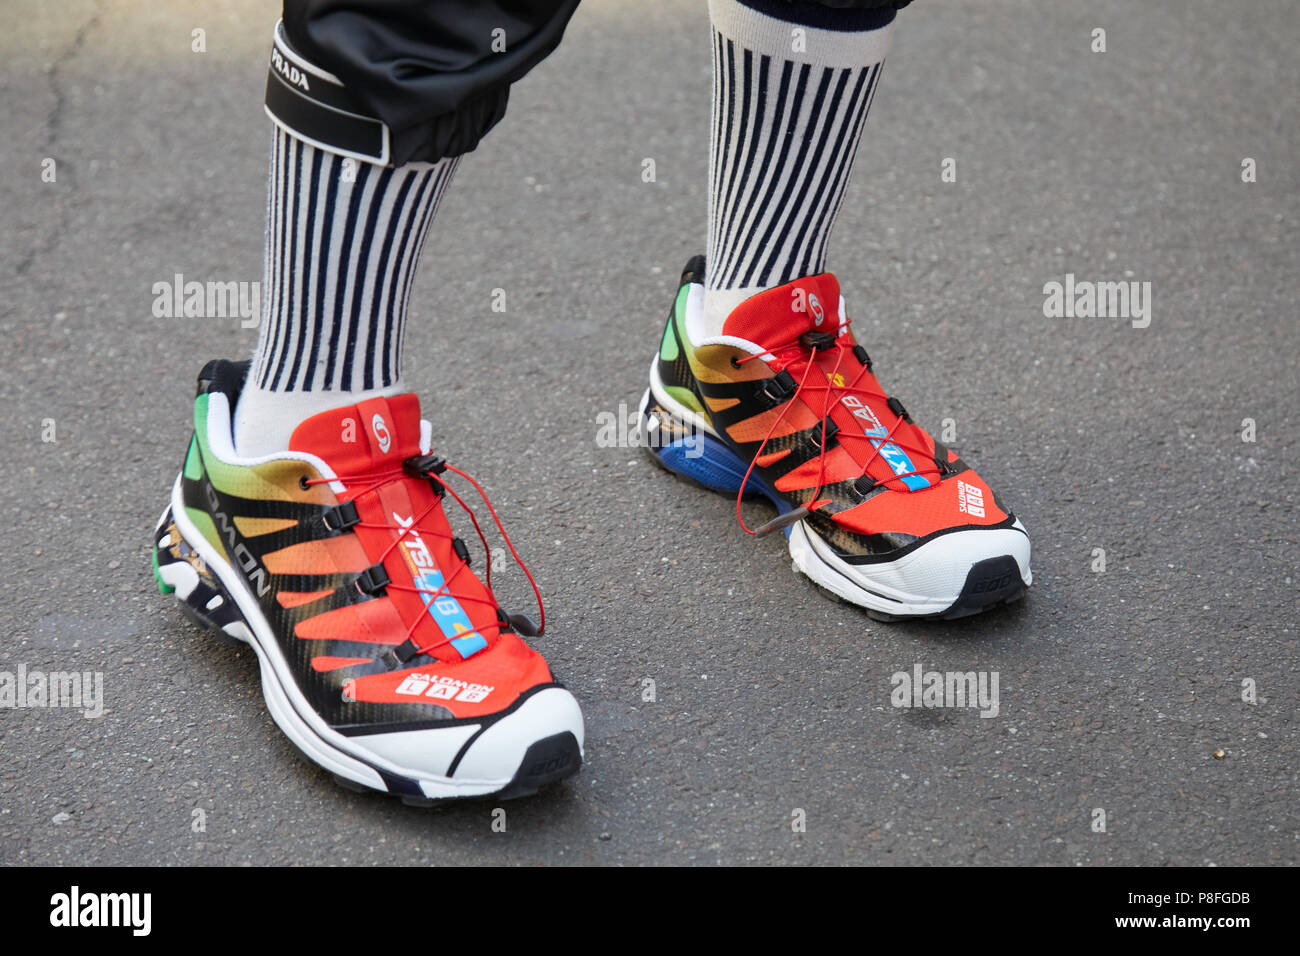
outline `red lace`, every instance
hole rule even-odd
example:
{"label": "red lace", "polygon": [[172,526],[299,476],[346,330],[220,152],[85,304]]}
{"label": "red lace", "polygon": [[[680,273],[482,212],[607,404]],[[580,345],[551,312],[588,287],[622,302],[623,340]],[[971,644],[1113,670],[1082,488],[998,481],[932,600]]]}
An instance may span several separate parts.
{"label": "red lace", "polygon": [[[486,587],[490,598],[452,593],[451,589],[456,577],[470,565],[458,557],[454,567],[445,573],[442,586],[435,589],[399,584],[390,581],[385,588],[424,595],[426,608],[440,597],[452,597],[457,601],[487,604],[498,610],[501,606],[491,586],[491,553],[475,513],[440,475],[426,471],[422,475],[437,481],[444,491],[450,494],[468,515],[484,548],[486,567]],[[421,522],[442,505],[443,499],[441,495],[405,527],[391,523],[357,522],[352,528],[397,531],[397,535],[378,556],[377,563],[382,564],[407,535],[412,533],[450,540],[456,537],[453,533],[422,529]],[[540,591],[531,573],[517,552],[496,512],[479,483],[468,474],[448,464],[445,468],[469,482],[479,494],[492,517],[513,558],[523,571],[535,595],[540,619],[536,636],[542,636],[545,628],[545,610]],[[373,493],[392,481],[412,480],[411,474],[401,467],[387,471],[305,480],[303,485],[326,484],[336,480],[347,486],[366,484],[351,500]],[[487,640],[489,636],[474,628],[449,637],[442,635],[441,639],[430,644],[417,645],[418,652],[427,653],[445,644],[476,634]],[[414,642],[414,633],[421,623],[429,619],[422,611],[406,629],[405,639]],[[502,626],[499,622],[493,625],[498,635]]]}
{"label": "red lace", "polygon": [[[736,367],[769,353],[776,361],[770,364],[778,372],[793,365],[809,351],[803,375],[790,399],[785,402],[780,414],[772,424],[749,465],[737,494],[736,505],[737,521],[747,534],[764,534],[781,528],[830,503],[831,499],[818,500],[817,496],[824,486],[827,448],[825,434],[831,410],[848,394],[858,394],[888,400],[890,396],[877,387],[859,386],[864,376],[874,379],[864,363],[851,384],[835,385],[846,352],[852,354],[852,346],[848,344],[848,322],[832,345],[836,350],[836,364],[824,382],[808,383],[812,370],[818,367],[817,352],[803,342],[803,334],[776,346],[733,360]],[[750,529],[743,520],[741,504],[747,483],[765,447],[805,389],[814,392],[821,390],[825,392],[820,424],[822,439],[822,452],[818,456],[818,479],[807,505],[774,519],[757,529]],[[863,477],[886,443],[890,443],[923,459],[931,459],[931,453],[920,446],[906,443],[895,437],[895,433],[904,422],[902,415],[897,417],[884,436],[863,436],[874,449],[862,464],[858,478]],[[941,475],[943,470],[935,466],[895,475],[879,483],[886,485],[910,476]],[[780,354],[796,348],[799,354],[782,363]]]}

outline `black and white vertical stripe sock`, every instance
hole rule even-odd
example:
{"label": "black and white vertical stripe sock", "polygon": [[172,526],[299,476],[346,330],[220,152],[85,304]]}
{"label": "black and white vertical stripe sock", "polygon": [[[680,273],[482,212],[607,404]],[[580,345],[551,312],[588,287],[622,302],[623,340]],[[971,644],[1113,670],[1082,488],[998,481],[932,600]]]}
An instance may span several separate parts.
{"label": "black and white vertical stripe sock", "polygon": [[844,10],[778,0],[709,0],[713,32],[714,89],[711,131],[708,256],[702,334],[720,336],[727,316],[740,302],[763,290],[824,271],[827,242],[839,208],[892,35],[894,10]]}
{"label": "black and white vertical stripe sock", "polygon": [[261,331],[250,374],[235,413],[235,445],[240,456],[255,457],[285,450],[295,427],[312,415],[381,394],[402,392],[401,365],[408,297],[424,241],[442,196],[459,162],[459,157],[392,168],[349,160],[301,141],[277,126],[273,141],[267,211],[267,231]]}

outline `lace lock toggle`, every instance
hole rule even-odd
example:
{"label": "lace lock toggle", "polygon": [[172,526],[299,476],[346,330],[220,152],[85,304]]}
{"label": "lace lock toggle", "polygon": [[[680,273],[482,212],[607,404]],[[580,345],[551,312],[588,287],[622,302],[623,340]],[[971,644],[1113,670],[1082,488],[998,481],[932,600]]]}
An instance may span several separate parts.
{"label": "lace lock toggle", "polygon": [[444,492],[443,484],[432,476],[440,475],[446,471],[447,463],[443,457],[435,455],[423,455],[409,458],[403,461],[403,469],[412,476],[425,478],[429,483],[435,495],[441,496]]}
{"label": "lace lock toggle", "polygon": [[821,331],[808,331],[799,336],[799,341],[802,346],[814,352],[827,350],[834,346],[835,336],[827,332]]}

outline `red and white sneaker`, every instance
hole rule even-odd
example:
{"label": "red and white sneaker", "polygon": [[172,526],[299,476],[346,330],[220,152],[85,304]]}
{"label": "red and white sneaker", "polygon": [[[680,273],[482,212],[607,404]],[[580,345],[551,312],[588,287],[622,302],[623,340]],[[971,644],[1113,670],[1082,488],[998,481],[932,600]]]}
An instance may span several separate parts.
{"label": "red and white sneaker", "polygon": [[721,336],[709,338],[696,326],[703,311],[705,262],[697,256],[686,267],[640,409],[641,442],[659,465],[709,488],[737,496],[737,518],[744,528],[739,499],[748,493],[767,497],[780,514],[756,532],[784,531],[795,568],[826,590],[884,620],[921,617],[956,618],[1020,598],[1031,583],[1030,544],[1025,528],[966,463],[913,422],[901,402],[882,389],[867,351],[855,341],[835,277],[826,272],[760,293],[741,303],[727,319]]}
{"label": "red and white sneaker", "polygon": [[[430,453],[430,429],[413,394],[369,400],[314,416],[296,428],[287,453],[242,460],[232,445],[231,413],[247,372],[247,363],[210,362],[200,375],[193,440],[154,539],[154,569],[161,591],[173,593],[196,619],[252,646],[258,655],[267,710],[296,747],[347,787],[388,792],[416,805],[463,797],[515,798],[579,770],[585,729],[578,704],[521,636],[542,633],[526,615],[505,613],[490,586],[471,571],[472,549],[453,532],[446,509],[465,510],[480,540],[479,522],[455,488],[481,490],[473,479]],[[482,499],[504,538],[496,512]]]}

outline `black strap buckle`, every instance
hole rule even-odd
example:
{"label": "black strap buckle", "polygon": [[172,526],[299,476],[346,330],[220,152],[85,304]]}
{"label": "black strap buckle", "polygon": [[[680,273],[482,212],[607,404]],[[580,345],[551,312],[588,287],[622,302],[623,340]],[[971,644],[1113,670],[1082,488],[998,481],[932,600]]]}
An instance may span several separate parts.
{"label": "black strap buckle", "polygon": [[355,526],[361,521],[354,501],[350,500],[326,510],[321,515],[322,521],[326,529],[332,532],[339,532]]}
{"label": "black strap buckle", "polygon": [[391,581],[382,563],[366,569],[359,574],[356,580],[356,586],[361,593],[376,596],[382,596]]}
{"label": "black strap buckle", "polygon": [[782,369],[777,375],[762,381],[759,392],[759,397],[771,408],[783,403],[792,397],[797,388],[797,384],[791,374],[786,369]]}
{"label": "black strap buckle", "polygon": [[819,421],[812,429],[814,442],[825,452],[837,436],[839,429],[833,419],[826,418]]}
{"label": "black strap buckle", "polygon": [[948,461],[949,449],[942,443],[938,440],[932,438],[934,449],[933,460],[939,471],[939,475],[941,479],[953,473]]}
{"label": "black strap buckle", "polygon": [[868,353],[865,348],[858,344],[853,347],[853,353],[856,359],[865,367],[868,372],[872,372],[873,363]]}
{"label": "black strap buckle", "polygon": [[377,660],[389,671],[398,670],[411,666],[411,662],[417,658],[426,655],[411,638],[407,638],[403,643],[392,648],[380,656]]}
{"label": "black strap buckle", "polygon": [[887,406],[895,415],[910,424],[912,420],[902,402],[892,396],[887,399]]}

